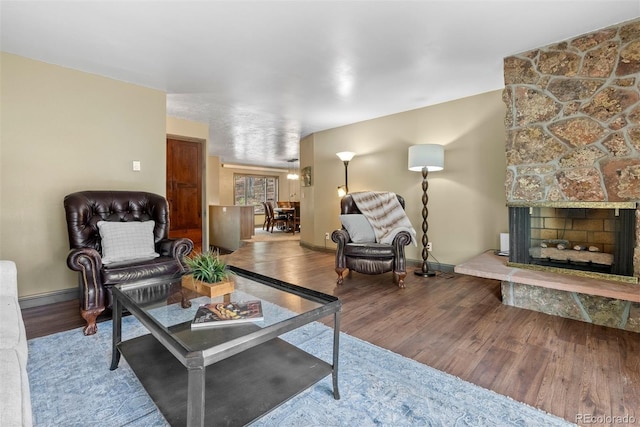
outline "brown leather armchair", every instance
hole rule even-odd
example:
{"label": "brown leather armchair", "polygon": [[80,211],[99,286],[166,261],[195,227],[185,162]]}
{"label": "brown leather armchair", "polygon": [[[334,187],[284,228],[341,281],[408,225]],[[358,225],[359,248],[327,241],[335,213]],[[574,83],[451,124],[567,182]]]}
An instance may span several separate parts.
{"label": "brown leather armchair", "polygon": [[[175,275],[186,270],[182,259],[193,250],[193,242],[187,238],[168,239],[169,223],[169,209],[167,200],[162,196],[152,193],[136,191],[82,191],[67,195],[64,199],[64,204],[70,249],[67,259],[67,264],[70,269],[79,272],[79,283],[81,299],[81,314],[87,323],[84,329],[84,335],[91,335],[97,332],[96,318],[104,311],[105,307],[110,309],[112,305],[111,286],[120,283]],[[101,237],[97,223],[101,221],[124,222],[149,220],[155,221],[153,232],[156,252],[160,255],[156,258],[133,261],[121,261],[105,265],[102,261]]]}
{"label": "brown leather armchair", "polygon": [[[400,288],[405,288],[404,279],[406,275],[406,263],[404,247],[412,242],[411,234],[407,231],[401,231],[394,238],[391,244],[371,243],[353,243],[347,230],[343,228],[332,232],[332,241],[337,244],[335,264],[335,270],[338,276],[337,285],[343,284],[343,275],[347,269],[364,274],[380,274],[392,271],[394,280]],[[346,195],[341,201],[341,214],[361,214],[351,195]],[[405,205],[404,197],[396,195],[403,209]]]}

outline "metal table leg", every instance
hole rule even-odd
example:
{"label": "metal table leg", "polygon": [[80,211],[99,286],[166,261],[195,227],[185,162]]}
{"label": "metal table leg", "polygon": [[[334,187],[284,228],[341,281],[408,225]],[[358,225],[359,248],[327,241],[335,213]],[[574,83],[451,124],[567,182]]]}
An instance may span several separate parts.
{"label": "metal table leg", "polygon": [[112,320],[113,324],[112,341],[112,359],[111,363],[110,370],[115,370],[118,366],[121,354],[118,348],[118,343],[119,345],[121,341],[122,329],[122,305],[116,296],[113,301],[112,308]]}
{"label": "metal table leg", "polygon": [[193,367],[188,369],[187,405],[187,427],[204,427],[205,411],[205,377],[206,367]]}
{"label": "metal table leg", "polygon": [[340,325],[340,311],[334,313],[334,333],[333,356],[333,368],[332,372],[333,388],[334,399],[339,400],[340,398],[339,390],[338,385],[338,367],[339,347]]}

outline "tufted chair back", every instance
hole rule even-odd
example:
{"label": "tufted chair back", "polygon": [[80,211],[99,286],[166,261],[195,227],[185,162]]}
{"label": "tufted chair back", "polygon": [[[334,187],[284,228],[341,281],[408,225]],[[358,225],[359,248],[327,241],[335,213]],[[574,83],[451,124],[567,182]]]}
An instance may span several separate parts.
{"label": "tufted chair back", "polygon": [[167,238],[169,227],[169,209],[167,200],[163,197],[152,193],[136,191],[82,191],[67,195],[64,199],[68,234],[70,248],[93,248],[102,254],[100,234],[97,223],[102,220],[119,222],[155,220],[154,239],[156,243]]}

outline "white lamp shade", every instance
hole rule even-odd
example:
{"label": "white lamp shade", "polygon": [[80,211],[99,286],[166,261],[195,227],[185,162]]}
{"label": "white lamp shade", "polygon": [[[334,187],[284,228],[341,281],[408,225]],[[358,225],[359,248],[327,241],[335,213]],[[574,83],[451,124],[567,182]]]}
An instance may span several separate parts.
{"label": "white lamp shade", "polygon": [[409,147],[408,163],[408,169],[411,171],[422,171],[422,169],[426,167],[428,171],[439,171],[443,169],[444,165],[444,148],[442,145],[434,144],[423,144],[419,145],[416,145]]}
{"label": "white lamp shade", "polygon": [[354,157],[356,153],[354,152],[340,152],[338,153],[335,154],[344,162],[345,161],[349,161]]}

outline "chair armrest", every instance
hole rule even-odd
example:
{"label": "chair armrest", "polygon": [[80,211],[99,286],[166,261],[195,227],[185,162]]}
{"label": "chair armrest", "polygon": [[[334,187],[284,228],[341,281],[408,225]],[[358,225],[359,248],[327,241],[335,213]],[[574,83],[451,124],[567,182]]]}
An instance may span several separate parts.
{"label": "chair armrest", "polygon": [[338,245],[338,247],[342,247],[351,241],[350,236],[346,229],[336,229],[338,230],[334,230],[331,236],[332,241]]}
{"label": "chair armrest", "polygon": [[74,271],[84,271],[87,275],[100,277],[99,272],[102,268],[102,261],[100,253],[97,250],[90,248],[71,249],[67,257],[67,266]]}
{"label": "chair armrest", "polygon": [[182,259],[186,256],[190,254],[193,249],[194,245],[190,239],[186,238],[177,238],[173,239],[164,239],[158,242],[157,247],[158,253],[162,256],[170,256],[178,260],[182,263]]}
{"label": "chair armrest", "polygon": [[406,269],[405,246],[409,245],[412,241],[411,234],[407,231],[400,231],[394,238],[392,242],[394,248],[396,272],[404,272]]}
{"label": "chair armrest", "polygon": [[411,234],[407,231],[402,231],[398,233],[397,233],[392,242],[392,244],[396,250],[400,250],[403,247],[409,245],[412,241]]}
{"label": "chair armrest", "polygon": [[344,269],[346,266],[346,261],[344,251],[346,244],[351,241],[350,237],[348,233],[345,229],[338,229],[333,232],[331,237],[333,242],[337,243],[336,254],[336,268],[340,268]]}
{"label": "chair armrest", "polygon": [[95,333],[95,317],[104,310],[104,293],[101,273],[102,265],[102,261],[100,253],[96,250],[91,248],[79,248],[70,250],[67,259],[67,266],[72,270],[79,272],[79,281],[81,296],[81,311],[84,317],[86,312],[89,317],[93,314],[93,324],[88,325],[85,329],[85,335]]}

